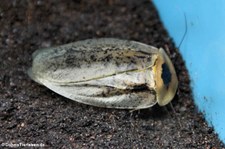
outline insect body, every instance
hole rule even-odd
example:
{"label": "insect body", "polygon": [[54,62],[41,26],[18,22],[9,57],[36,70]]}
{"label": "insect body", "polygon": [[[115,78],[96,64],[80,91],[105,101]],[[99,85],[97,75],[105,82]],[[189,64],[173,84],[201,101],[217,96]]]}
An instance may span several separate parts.
{"label": "insect body", "polygon": [[172,100],[177,90],[178,82],[174,67],[169,58],[166,54],[163,49],[158,49],[148,45],[133,41],[122,40],[110,38],[101,38],[99,39],[91,39],[72,43],[61,46],[39,50],[33,53],[33,62],[32,67],[29,71],[29,75],[32,79],[59,94],[73,100],[90,105],[101,107],[127,109],[142,109],[150,107],[157,103],[162,106],[164,106]]}

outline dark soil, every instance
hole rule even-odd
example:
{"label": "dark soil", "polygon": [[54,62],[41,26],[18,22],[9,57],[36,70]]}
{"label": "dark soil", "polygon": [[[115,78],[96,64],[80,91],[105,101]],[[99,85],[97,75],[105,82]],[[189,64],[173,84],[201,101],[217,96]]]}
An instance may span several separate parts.
{"label": "dark soil", "polygon": [[[177,52],[170,38],[164,28],[155,9],[149,0],[130,0],[128,1],[120,0],[32,0],[1,0],[0,7],[0,121],[0,143],[37,143],[44,143],[45,147],[64,148],[87,148],[91,147],[98,148],[142,148],[146,147],[151,148],[220,148],[224,147],[217,137],[212,128],[208,127],[203,117],[197,110],[193,103],[188,74],[181,56]],[[179,88],[176,96],[172,103],[176,112],[175,114],[170,106],[162,107],[156,106],[152,108],[138,111],[131,113],[127,110],[121,110],[100,108],[81,104],[65,98],[34,82],[27,76],[26,71],[31,65],[31,56],[34,51],[39,48],[59,45],[71,42],[95,37],[111,37],[134,40],[158,47],[165,47],[166,44],[170,49],[169,55],[174,63],[179,79]]]}

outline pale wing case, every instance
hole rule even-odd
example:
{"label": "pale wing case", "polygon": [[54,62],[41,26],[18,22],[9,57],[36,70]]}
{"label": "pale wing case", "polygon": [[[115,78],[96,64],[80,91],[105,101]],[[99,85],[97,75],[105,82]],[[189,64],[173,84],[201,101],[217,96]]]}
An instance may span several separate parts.
{"label": "pale wing case", "polygon": [[171,101],[175,94],[178,82],[174,68],[170,60],[163,50],[148,45],[133,41],[122,40],[110,38],[102,38],[100,39],[91,39],[72,43],[57,47],[38,50],[33,53],[33,60],[32,67],[29,71],[29,75],[32,79],[59,94],[73,100],[90,105],[101,107],[128,109],[141,109],[150,107],[158,102],[160,105],[164,105]]}

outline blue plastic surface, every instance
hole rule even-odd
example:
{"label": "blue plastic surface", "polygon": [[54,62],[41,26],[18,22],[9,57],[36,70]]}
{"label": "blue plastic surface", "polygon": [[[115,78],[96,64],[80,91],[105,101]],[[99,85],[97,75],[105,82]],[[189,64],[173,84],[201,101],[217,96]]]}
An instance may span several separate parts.
{"label": "blue plastic surface", "polygon": [[195,102],[200,111],[204,113],[209,125],[213,126],[215,130],[218,134],[221,140],[225,143],[225,0],[219,0],[215,1],[211,0],[171,0],[167,1],[163,0],[155,0],[153,1],[159,12],[161,18],[170,35],[174,40],[177,46],[178,46],[185,31],[185,21],[184,12],[187,19],[187,34],[179,50],[181,53],[185,62],[191,78],[191,84],[193,91]]}

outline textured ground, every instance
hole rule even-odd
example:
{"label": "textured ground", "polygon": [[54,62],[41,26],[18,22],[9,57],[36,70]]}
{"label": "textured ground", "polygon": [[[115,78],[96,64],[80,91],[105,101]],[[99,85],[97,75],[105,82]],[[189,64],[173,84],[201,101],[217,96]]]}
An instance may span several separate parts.
{"label": "textured ground", "polygon": [[[43,0],[10,0],[12,1],[1,0],[0,7],[0,121],[0,144],[5,143],[43,143],[47,147],[70,148],[87,148],[91,147],[102,148],[140,148],[144,147],[159,148],[223,148],[222,143],[219,141],[212,128],[208,127],[201,114],[197,112],[193,102],[189,85],[189,79],[182,59],[175,49],[174,45],[164,29],[154,8],[150,1],[146,0],[130,0],[128,1],[120,0],[51,0],[47,1]],[[54,46],[79,40],[95,37],[111,37],[134,40],[159,47],[163,47],[167,44],[171,50],[170,55],[174,63],[180,81],[178,91],[176,96],[172,103],[176,111],[176,115],[169,106],[163,107],[156,107],[131,113],[126,110],[120,110],[99,108],[85,105],[69,100],[30,80],[25,71],[31,66],[31,55],[36,49],[44,47]]]}

